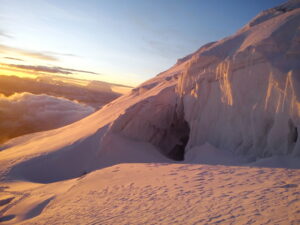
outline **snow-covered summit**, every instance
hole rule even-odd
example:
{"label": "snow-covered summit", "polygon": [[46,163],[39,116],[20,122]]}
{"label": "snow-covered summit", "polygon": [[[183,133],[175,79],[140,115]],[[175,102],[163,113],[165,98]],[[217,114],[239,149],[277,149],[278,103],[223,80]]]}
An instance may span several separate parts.
{"label": "snow-covered summit", "polygon": [[283,14],[290,11],[300,8],[300,1],[298,0],[289,0],[289,1],[278,6],[267,10],[265,10],[260,13],[253,19],[247,24],[250,27],[264,22],[275,17]]}

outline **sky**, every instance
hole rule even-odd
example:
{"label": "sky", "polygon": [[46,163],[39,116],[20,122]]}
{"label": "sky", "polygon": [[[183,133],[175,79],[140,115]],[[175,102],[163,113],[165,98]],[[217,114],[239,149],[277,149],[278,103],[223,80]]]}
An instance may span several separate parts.
{"label": "sky", "polygon": [[261,11],[275,6],[284,2],[283,0],[165,0],[55,0],[0,0],[0,75],[39,76],[49,74],[92,80],[98,80],[135,86],[174,65],[177,59],[194,52],[203,45],[212,41],[216,41],[234,33]]}

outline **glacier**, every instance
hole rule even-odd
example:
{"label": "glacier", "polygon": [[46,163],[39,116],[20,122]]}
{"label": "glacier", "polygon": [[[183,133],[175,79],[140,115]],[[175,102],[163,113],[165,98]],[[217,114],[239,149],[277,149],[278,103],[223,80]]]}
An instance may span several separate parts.
{"label": "glacier", "polygon": [[[45,183],[78,177],[87,172],[124,162],[172,162],[176,161],[210,163],[204,158],[211,158],[210,153],[217,159],[214,163],[222,164],[224,160],[235,165],[250,164],[263,160],[280,157],[285,160],[298,160],[300,155],[300,27],[300,0],[291,0],[284,4],[261,13],[233,35],[216,42],[208,43],[195,52],[177,61],[175,65],[135,88],[130,92],[108,104],[93,114],[77,122],[58,129],[27,135],[12,140],[0,147],[0,176],[2,180],[20,178]],[[204,145],[213,151],[202,150]],[[293,167],[300,167],[297,163],[292,163]]]}

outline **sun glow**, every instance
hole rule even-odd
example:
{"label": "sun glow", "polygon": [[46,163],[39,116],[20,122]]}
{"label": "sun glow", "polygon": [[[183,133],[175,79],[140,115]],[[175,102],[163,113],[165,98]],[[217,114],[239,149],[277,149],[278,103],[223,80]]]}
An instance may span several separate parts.
{"label": "sun glow", "polygon": [[27,71],[10,67],[10,66],[4,64],[0,64],[0,75],[5,76],[16,76],[22,78],[37,78],[38,76],[38,75],[32,72]]}

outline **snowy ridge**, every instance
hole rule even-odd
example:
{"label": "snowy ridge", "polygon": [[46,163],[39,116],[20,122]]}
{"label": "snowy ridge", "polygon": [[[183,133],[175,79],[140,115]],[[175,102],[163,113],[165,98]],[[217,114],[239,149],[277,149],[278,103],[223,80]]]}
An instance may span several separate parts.
{"label": "snowy ridge", "polygon": [[289,0],[289,1],[283,4],[278,6],[264,11],[260,13],[253,19],[246,25],[250,27],[251,27],[270,19],[287,12],[290,11],[291,11],[300,7],[300,1],[298,0]]}

